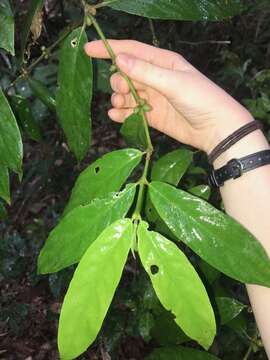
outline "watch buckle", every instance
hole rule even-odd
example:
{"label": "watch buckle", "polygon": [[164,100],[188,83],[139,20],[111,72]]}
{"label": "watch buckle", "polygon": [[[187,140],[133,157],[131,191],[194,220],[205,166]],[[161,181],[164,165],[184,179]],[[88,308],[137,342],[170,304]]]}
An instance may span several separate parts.
{"label": "watch buckle", "polygon": [[233,170],[233,179],[239,178],[243,173],[243,166],[242,162],[237,159],[233,158],[235,159],[231,159],[227,164],[228,165],[230,165]]}

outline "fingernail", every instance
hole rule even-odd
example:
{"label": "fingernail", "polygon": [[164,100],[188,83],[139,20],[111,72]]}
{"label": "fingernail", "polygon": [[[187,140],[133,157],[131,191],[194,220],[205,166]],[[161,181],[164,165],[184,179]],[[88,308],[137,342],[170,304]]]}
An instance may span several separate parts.
{"label": "fingernail", "polygon": [[125,67],[125,69],[131,69],[134,63],[134,58],[132,56],[125,54],[119,54],[116,59],[116,62],[119,67]]}

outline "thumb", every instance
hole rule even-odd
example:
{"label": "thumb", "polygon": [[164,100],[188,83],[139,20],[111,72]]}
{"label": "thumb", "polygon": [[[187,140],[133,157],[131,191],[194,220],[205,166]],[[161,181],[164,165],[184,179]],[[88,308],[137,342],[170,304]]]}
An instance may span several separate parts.
{"label": "thumb", "polygon": [[144,84],[153,88],[167,96],[172,94],[176,92],[177,88],[174,87],[179,85],[179,80],[178,76],[179,72],[170,70],[154,65],[149,62],[140,59],[130,55],[124,54],[119,54],[116,58],[116,63],[120,70],[127,74],[131,79]]}

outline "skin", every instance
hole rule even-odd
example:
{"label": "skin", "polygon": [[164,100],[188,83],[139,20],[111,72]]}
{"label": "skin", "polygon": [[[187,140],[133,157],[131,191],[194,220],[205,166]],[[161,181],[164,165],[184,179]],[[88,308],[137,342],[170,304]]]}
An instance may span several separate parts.
{"label": "skin", "polygon": [[[191,145],[209,154],[217,144],[241,126],[253,120],[252,115],[240,104],[227,93],[196,69],[179,54],[147,45],[139,42],[128,40],[110,40],[110,44],[117,56],[116,60],[118,67],[132,79],[139,94],[143,98],[151,105],[152,109],[148,114],[148,121],[151,126],[182,143]],[[237,179],[226,181],[224,186],[220,188],[221,194],[226,212],[249,230],[262,244],[270,257],[270,224],[269,220],[270,206],[270,164],[248,172]],[[267,353],[270,358],[270,289],[255,285],[247,285],[247,290],[260,333]],[[132,113],[135,103],[130,93],[127,83],[118,73],[111,76],[111,85],[114,92],[112,96],[112,107],[107,114],[113,121],[122,122]],[[261,130],[256,130],[239,141],[217,159],[214,163],[214,168],[219,168],[233,158],[239,158],[261,150],[269,149],[269,145]],[[101,41],[93,41],[85,45],[85,50],[88,55],[97,58],[108,59],[109,55]]]}

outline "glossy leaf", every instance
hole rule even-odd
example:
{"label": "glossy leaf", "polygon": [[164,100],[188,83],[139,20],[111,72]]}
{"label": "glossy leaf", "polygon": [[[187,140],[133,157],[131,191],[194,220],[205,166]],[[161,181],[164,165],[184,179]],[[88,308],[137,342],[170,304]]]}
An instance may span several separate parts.
{"label": "glossy leaf", "polygon": [[142,115],[139,113],[134,113],[127,118],[121,128],[120,132],[124,138],[128,145],[129,145],[140,148],[140,149],[145,150],[147,147],[147,140],[144,125],[144,121]]}
{"label": "glossy leaf", "polygon": [[10,196],[9,179],[9,175],[7,167],[3,166],[0,165],[0,198],[4,199],[7,203],[10,203]]}
{"label": "glossy leaf", "polygon": [[42,82],[33,78],[28,78],[28,82],[31,89],[34,95],[46,106],[52,111],[55,111],[56,109],[56,102],[54,98],[50,92]]}
{"label": "glossy leaf", "polygon": [[198,185],[196,186],[189,189],[188,188],[188,192],[205,200],[209,200],[211,194],[211,190],[209,186],[207,185]]}
{"label": "glossy leaf", "polygon": [[112,0],[108,1],[108,5],[114,9],[124,11],[136,15],[160,19],[183,20],[200,20],[207,21],[205,20],[215,21],[236,15],[240,12],[242,8],[240,0],[213,0],[209,1],[201,0],[188,0],[190,1],[182,0],[154,0]]}
{"label": "glossy leaf", "polygon": [[65,209],[64,214],[65,215],[74,208],[80,205],[86,205],[96,198],[104,198],[109,192],[119,191],[121,187],[125,182],[131,173],[141,160],[142,156],[141,152],[135,149],[124,149],[111,152],[105,155],[97,160],[83,171],[79,176],[73,188],[70,199]]}
{"label": "glossy leaf", "polygon": [[155,230],[168,237],[171,239],[175,239],[175,237],[169,229],[166,224],[159,215],[157,211],[152,203],[148,192],[147,194],[145,204],[145,213],[148,221],[155,226]]}
{"label": "glossy leaf", "polygon": [[122,192],[110,194],[107,198],[101,200],[99,199],[94,200],[90,205],[84,206],[80,206],[73,210],[66,216],[65,216],[50,234],[39,256],[38,263],[38,271],[42,274],[56,272],[79,261],[87,249],[100,234],[104,229],[115,221],[124,217],[132,204],[134,198],[136,186],[132,184],[126,187]]}
{"label": "glossy leaf", "polygon": [[[151,179],[157,181],[161,181],[166,182],[172,185],[178,185],[181,179],[187,170],[191,163],[193,158],[193,154],[192,151],[185,149],[178,149],[167,154],[163,156],[154,163],[151,173]],[[171,237],[172,235],[168,228],[157,212],[152,203],[148,195],[146,198],[146,205],[145,209],[147,218],[151,223],[155,223],[155,229],[160,232],[166,235]]]}
{"label": "glossy leaf", "polygon": [[35,18],[36,14],[41,10],[43,6],[44,0],[31,0],[31,2],[27,13],[27,17],[22,31],[21,42],[21,51],[22,57],[23,57],[27,42],[30,32],[32,23]]}
{"label": "glossy leaf", "polygon": [[0,48],[4,48],[5,50],[9,52],[13,55],[15,54],[14,49],[14,20],[12,12],[10,5],[9,0],[1,0],[0,5]]}
{"label": "glossy leaf", "polygon": [[241,312],[246,306],[237,300],[232,298],[226,297],[216,297],[215,299],[218,309],[218,313],[219,311],[221,325],[223,325],[227,323],[233,319],[241,313]]}
{"label": "glossy leaf", "polygon": [[208,282],[208,283],[212,285],[220,276],[222,274],[216,269],[203,260],[201,259],[199,259],[198,264],[199,267],[201,272]]}
{"label": "glossy leaf", "polygon": [[186,192],[175,188],[167,184],[159,182],[153,182],[150,186],[150,196],[151,200],[159,214],[174,235],[188,246],[204,260],[220,271],[233,278],[246,283],[253,283],[266,286],[270,286],[270,262],[268,256],[263,248],[253,235],[232,218],[218,210],[205,201]]}
{"label": "glossy leaf", "polygon": [[145,359],[148,360],[218,360],[218,358],[210,353],[191,348],[189,348],[181,346],[176,346],[178,347],[171,347],[156,349]]}
{"label": "glossy leaf", "polygon": [[87,36],[85,32],[82,28],[78,28],[71,33],[65,40],[60,51],[58,78],[58,84],[59,86],[56,98],[56,104],[58,117],[67,139],[70,149],[75,155],[79,161],[83,159],[90,145],[91,129],[90,106],[92,95],[93,79],[92,60],[85,54],[84,45],[87,41]]}
{"label": "glossy leaf", "polygon": [[22,162],[23,150],[22,142],[20,132],[13,113],[7,100],[0,87],[0,164],[18,173],[21,173]]}
{"label": "glossy leaf", "polygon": [[131,219],[124,219],[116,222],[102,232],[95,242],[89,247],[78,266],[71,282],[63,303],[60,318],[58,337],[58,346],[62,360],[74,359],[86,350],[90,344],[94,341],[100,329],[117,287],[132,243],[133,225]]}
{"label": "glossy leaf", "polygon": [[216,330],[214,314],[205,288],[195,270],[182,251],[172,242],[168,240],[158,233],[147,231],[148,224],[144,222],[138,226],[138,249],[141,261],[150,278],[156,293],[161,303],[164,307],[175,315],[175,321],[190,338],[195,340],[206,349],[210,347],[214,339]]}
{"label": "glossy leaf", "polygon": [[13,96],[11,99],[14,110],[21,125],[24,130],[32,140],[39,141],[41,140],[41,135],[39,127],[33,115],[29,101],[27,99],[20,96]]}
{"label": "glossy leaf", "polygon": [[151,174],[151,179],[155,181],[159,181],[166,182],[172,185],[178,185],[181,179],[190,165],[192,161],[193,157],[192,151],[185,149],[176,150],[171,152],[160,158],[154,163]]}

